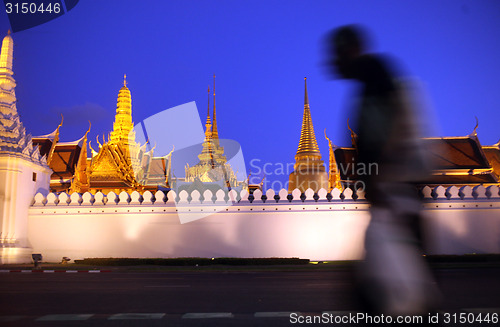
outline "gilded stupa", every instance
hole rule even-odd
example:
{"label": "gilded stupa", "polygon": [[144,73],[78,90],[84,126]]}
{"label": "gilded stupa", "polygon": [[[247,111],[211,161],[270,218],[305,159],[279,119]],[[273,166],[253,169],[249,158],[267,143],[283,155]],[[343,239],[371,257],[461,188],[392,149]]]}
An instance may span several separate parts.
{"label": "gilded stupa", "polygon": [[209,183],[219,182],[226,187],[233,187],[238,184],[236,176],[230,165],[227,163],[227,159],[224,153],[224,148],[220,144],[216,117],[215,86],[215,74],[214,76],[213,101],[213,122],[210,116],[210,88],[208,88],[208,100],[207,117],[205,125],[205,136],[202,145],[202,152],[198,155],[199,161],[196,165],[190,166],[187,164],[185,168],[185,182],[192,183],[196,182]]}
{"label": "gilded stupa", "polygon": [[288,191],[291,192],[296,188],[303,192],[310,188],[316,192],[322,188],[328,191],[328,178],[322,158],[317,143],[314,131],[310,110],[307,87],[307,80],[305,77],[305,86],[304,109],[300,139],[297,152],[295,158],[294,171],[290,174],[289,179]]}

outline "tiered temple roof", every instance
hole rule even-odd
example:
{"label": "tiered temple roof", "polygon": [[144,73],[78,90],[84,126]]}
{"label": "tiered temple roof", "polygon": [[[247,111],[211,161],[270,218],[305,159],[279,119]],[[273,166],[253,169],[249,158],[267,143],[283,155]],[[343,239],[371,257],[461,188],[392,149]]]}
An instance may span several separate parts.
{"label": "tiered temple roof", "polygon": [[[499,143],[492,146],[481,146],[476,131],[477,125],[473,132],[467,136],[453,137],[431,137],[421,139],[421,147],[424,151],[423,155],[427,160],[432,171],[426,180],[421,181],[422,186],[423,184],[432,186],[443,185],[454,185],[458,186],[473,185],[497,185],[500,181],[500,148]],[[358,162],[355,147],[337,147],[335,150],[335,157],[338,164],[347,168],[340,170],[341,180],[347,185],[351,184],[360,178],[356,174],[356,169],[349,169]]]}

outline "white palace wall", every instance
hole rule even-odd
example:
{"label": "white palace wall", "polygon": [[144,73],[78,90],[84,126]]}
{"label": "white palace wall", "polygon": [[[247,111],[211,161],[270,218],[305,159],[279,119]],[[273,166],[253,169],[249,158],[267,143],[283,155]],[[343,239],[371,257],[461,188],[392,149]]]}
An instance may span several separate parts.
{"label": "white palace wall", "polygon": [[[286,189],[280,192],[280,200],[276,203],[273,190],[268,190],[266,202],[262,200],[260,191],[255,191],[253,203],[248,200],[248,193],[242,192],[240,202],[236,192],[232,191],[227,195],[220,191],[214,196],[208,190],[204,194],[205,201],[199,201],[200,194],[195,190],[189,199],[185,190],[178,196],[172,191],[168,193],[168,200],[161,191],[154,195],[146,191],[143,197],[137,193],[116,195],[112,193],[105,197],[99,193],[94,197],[89,192],[81,196],[75,192],[70,198],[67,194],[43,196],[37,193],[33,205],[29,210],[28,236],[34,253],[43,253],[45,261],[59,261],[63,255],[75,259],[95,257],[297,257],[315,260],[343,260],[362,258],[364,234],[370,218],[368,205],[362,194],[354,201],[351,190],[347,190],[342,194],[334,189],[330,202],[326,196],[326,191],[322,189],[316,202],[310,189],[306,193],[306,199],[302,202],[298,189],[293,192],[294,199],[290,203],[286,198]],[[486,189],[480,186],[473,189],[469,187],[424,189],[425,200],[423,210],[426,223],[429,248],[429,254],[500,253],[500,200],[498,187],[493,186]]]}

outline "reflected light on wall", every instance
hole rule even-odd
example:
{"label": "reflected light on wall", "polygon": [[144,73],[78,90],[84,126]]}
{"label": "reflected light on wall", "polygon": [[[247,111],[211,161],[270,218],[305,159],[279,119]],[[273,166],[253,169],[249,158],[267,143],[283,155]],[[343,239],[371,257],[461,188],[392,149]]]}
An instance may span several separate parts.
{"label": "reflected light on wall", "polygon": [[124,238],[128,240],[135,240],[140,239],[141,233],[148,224],[148,220],[144,219],[140,219],[143,217],[132,215],[128,215],[124,217],[122,225],[124,234]]}

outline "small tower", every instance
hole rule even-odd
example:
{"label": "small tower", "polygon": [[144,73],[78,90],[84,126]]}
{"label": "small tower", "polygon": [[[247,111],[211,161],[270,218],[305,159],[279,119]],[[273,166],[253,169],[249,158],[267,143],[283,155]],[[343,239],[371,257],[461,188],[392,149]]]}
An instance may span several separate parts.
{"label": "small tower", "polygon": [[309,188],[316,192],[322,188],[328,191],[328,178],[322,158],[317,143],[314,131],[310,110],[307,88],[307,80],[305,77],[305,86],[304,109],[300,140],[297,152],[295,156],[296,163],[294,165],[294,171],[290,174],[289,179],[288,191],[291,192],[297,187],[301,192],[304,192]]}
{"label": "small tower", "polygon": [[[13,76],[13,40],[9,33],[3,40],[0,56],[0,262],[4,263],[25,261],[27,259],[9,255],[8,248],[27,248],[29,243],[27,239],[28,231],[28,210],[34,195],[38,192],[48,193],[51,171],[47,164],[46,157],[40,155],[39,148],[32,146],[31,135],[27,134],[18,114],[16,106],[15,83]],[[23,251],[13,251],[19,253]]]}

